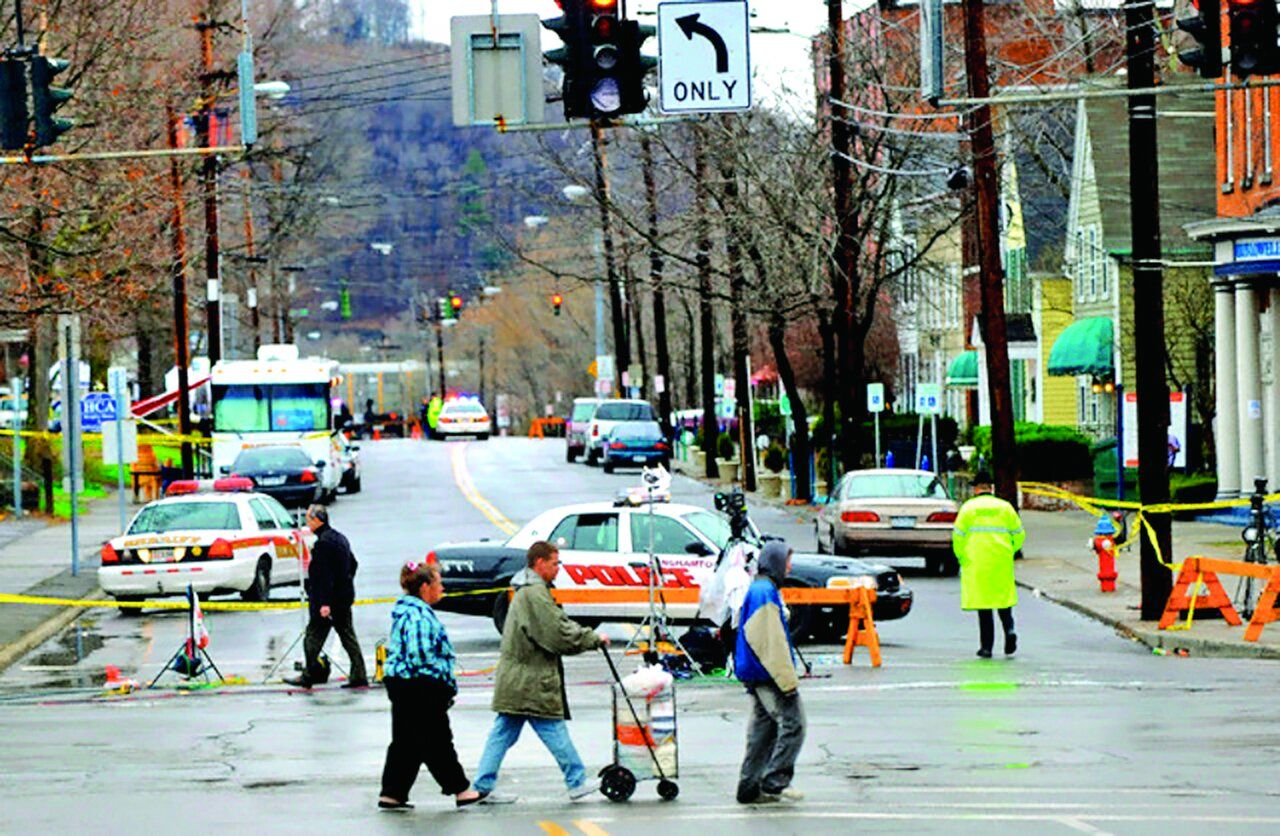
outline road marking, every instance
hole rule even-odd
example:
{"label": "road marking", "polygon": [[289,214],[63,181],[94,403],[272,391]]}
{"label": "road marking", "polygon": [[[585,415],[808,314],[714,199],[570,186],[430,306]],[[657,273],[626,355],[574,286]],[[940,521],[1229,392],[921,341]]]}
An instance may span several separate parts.
{"label": "road marking", "polygon": [[1102,834],[1105,836],[1112,836],[1109,832],[1096,827],[1078,819],[1066,817],[1062,817],[1056,820],[1065,826],[1080,832],[1095,834]]}
{"label": "road marking", "polygon": [[574,820],[573,824],[587,836],[609,836],[608,832],[590,820]]}
{"label": "road marking", "polygon": [[510,536],[518,530],[518,526],[503,514],[479,493],[472,481],[466,463],[466,449],[470,446],[470,442],[449,445],[452,471],[456,485],[465,498],[499,529]]}
{"label": "road marking", "polygon": [[1205,824],[1243,825],[1280,825],[1280,817],[1272,816],[1225,814],[1181,814],[1155,815],[1099,813],[1075,817],[1029,813],[973,813],[942,811],[935,813],[920,813],[893,811],[871,811],[867,810],[820,812],[797,809],[714,812],[691,808],[686,812],[655,812],[649,821],[650,825],[669,822],[745,820],[762,821],[773,819],[782,820],[810,819],[815,820],[868,820],[933,822],[938,821],[985,821],[1058,823],[1078,829],[1086,818],[1094,822]]}
{"label": "road marking", "polygon": [[546,820],[538,822],[538,826],[550,836],[571,836],[568,831],[553,821]]}

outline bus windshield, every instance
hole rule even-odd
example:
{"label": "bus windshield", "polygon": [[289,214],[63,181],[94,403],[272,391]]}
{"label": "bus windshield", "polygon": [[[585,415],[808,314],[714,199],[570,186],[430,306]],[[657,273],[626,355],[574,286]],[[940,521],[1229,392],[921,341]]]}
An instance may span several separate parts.
{"label": "bus windshield", "polygon": [[299,432],[327,430],[331,427],[330,404],[328,398],[328,383],[306,383],[302,384],[242,384],[213,386],[214,408],[214,430],[224,432]]}

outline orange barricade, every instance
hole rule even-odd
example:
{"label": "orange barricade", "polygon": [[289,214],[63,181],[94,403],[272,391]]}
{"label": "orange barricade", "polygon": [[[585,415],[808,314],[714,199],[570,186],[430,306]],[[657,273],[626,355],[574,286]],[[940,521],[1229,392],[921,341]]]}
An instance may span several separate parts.
{"label": "orange barricade", "polygon": [[[547,429],[554,427],[557,428],[564,426],[564,419],[559,417],[551,417],[547,418],[536,418],[531,421],[528,436],[530,438],[545,438]],[[556,436],[564,434],[557,431]]]}
{"label": "orange barricade", "polygon": [[[1172,590],[1163,615],[1159,623],[1160,629],[1167,629],[1177,620],[1181,611],[1208,609],[1217,609],[1228,624],[1238,626],[1243,622],[1218,578],[1219,574],[1256,577],[1267,582],[1243,637],[1248,641],[1257,641],[1264,626],[1280,617],[1276,610],[1277,598],[1280,594],[1280,566],[1201,557],[1193,557],[1185,560]],[[1192,596],[1189,591],[1198,585],[1205,586],[1205,594]]]}
{"label": "orange barricade", "polygon": [[[851,664],[854,648],[861,645],[868,648],[873,668],[881,666],[882,660],[872,609],[876,596],[875,590],[862,587],[815,588],[787,587],[781,590],[784,602],[788,604],[849,606],[849,625],[845,640],[843,658],[844,664]],[[552,589],[553,598],[560,604],[602,604],[647,603],[649,592],[645,587],[609,588]],[[700,590],[695,587],[664,588],[659,589],[660,597],[668,604],[698,604]]]}

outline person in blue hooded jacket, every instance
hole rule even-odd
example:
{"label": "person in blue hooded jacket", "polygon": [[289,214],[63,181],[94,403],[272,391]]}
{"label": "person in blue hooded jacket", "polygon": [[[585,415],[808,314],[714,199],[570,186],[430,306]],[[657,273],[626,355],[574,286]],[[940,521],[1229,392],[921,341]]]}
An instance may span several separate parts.
{"label": "person in blue hooded jacket", "polygon": [[782,541],[771,541],[765,544],[757,561],[757,576],[749,588],[741,609],[735,654],[735,674],[746,687],[752,706],[747,732],[746,750],[737,788],[737,800],[741,803],[765,803],[803,799],[803,794],[791,787],[795,764],[805,738],[805,719],[798,689],[798,680],[786,612],[779,590],[790,569],[792,549]]}

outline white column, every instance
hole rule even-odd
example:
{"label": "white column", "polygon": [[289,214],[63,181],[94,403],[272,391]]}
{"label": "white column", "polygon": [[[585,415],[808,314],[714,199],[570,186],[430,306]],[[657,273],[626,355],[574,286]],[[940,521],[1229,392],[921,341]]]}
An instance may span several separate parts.
{"label": "white column", "polygon": [[1214,283],[1215,311],[1215,379],[1216,383],[1214,432],[1218,482],[1218,499],[1238,498],[1240,491],[1240,461],[1238,427],[1235,318],[1234,286],[1229,280]]}
{"label": "white column", "polygon": [[1270,327],[1270,357],[1271,379],[1266,388],[1266,400],[1264,407],[1266,422],[1265,441],[1267,465],[1268,489],[1273,492],[1280,483],[1280,288],[1272,288],[1269,292],[1269,305],[1266,317]]}
{"label": "white column", "polygon": [[1235,322],[1240,474],[1242,495],[1252,492],[1254,478],[1265,475],[1266,464],[1263,457],[1262,390],[1260,360],[1259,318],[1256,289],[1249,281],[1242,281],[1237,284],[1235,296]]}

